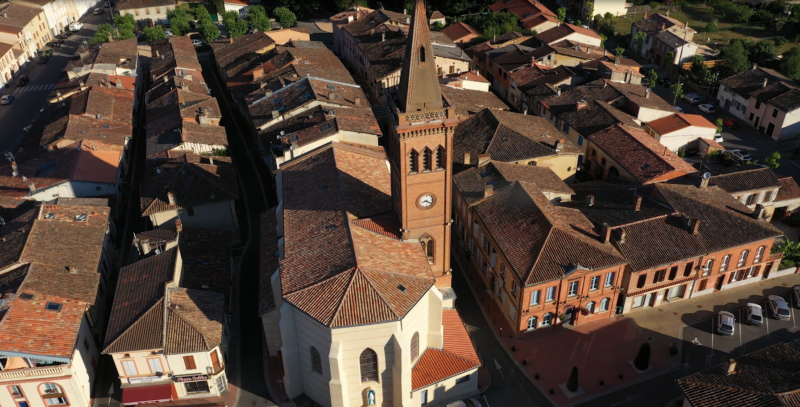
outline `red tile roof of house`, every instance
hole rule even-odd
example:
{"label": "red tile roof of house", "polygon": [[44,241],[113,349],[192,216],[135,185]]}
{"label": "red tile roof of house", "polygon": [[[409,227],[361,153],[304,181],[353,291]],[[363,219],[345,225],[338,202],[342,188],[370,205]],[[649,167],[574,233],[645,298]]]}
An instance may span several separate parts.
{"label": "red tile roof of house", "polygon": [[794,179],[794,178],[790,176],[779,178],[780,188],[775,200],[778,201],[800,198],[800,187]]}
{"label": "red tile roof of house", "polygon": [[440,31],[453,41],[459,40],[470,35],[481,35],[480,31],[476,28],[462,22],[458,22],[454,24],[445,28]]}
{"label": "red tile roof of house", "polygon": [[576,26],[571,24],[564,23],[557,27],[554,27],[544,32],[537,35],[536,38],[544,44],[549,44],[563,39],[573,33],[581,34],[592,38],[601,39],[601,37],[595,32],[591,30]]}
{"label": "red tile roof of house", "polygon": [[534,17],[526,19],[521,23],[523,28],[527,30],[532,30],[546,22],[558,23],[558,19],[553,16],[545,14],[541,14]]}
{"label": "red tile roof of house", "polygon": [[416,390],[479,367],[481,364],[471,339],[457,311],[453,310],[442,310],[443,338],[443,349],[429,348],[424,351],[412,369],[412,389]]}
{"label": "red tile roof of house", "polygon": [[677,113],[672,115],[648,122],[648,126],[651,128],[657,133],[661,135],[665,135],[679,130],[694,126],[708,128],[716,128],[716,125],[715,125],[700,115]]}
{"label": "red tile roof of house", "polygon": [[79,157],[72,175],[72,180],[77,181],[104,183],[113,184],[116,182],[120,160],[122,153],[121,151],[95,151],[88,150],[81,151]]}
{"label": "red tile roof of house", "polygon": [[646,184],[676,178],[683,175],[696,172],[697,170],[644,131],[617,124],[588,136],[591,143],[603,151],[623,170],[635,177],[636,181]]}
{"label": "red tile roof of house", "polygon": [[430,17],[431,20],[438,19],[443,19],[446,17],[439,11],[437,10],[433,12]]}

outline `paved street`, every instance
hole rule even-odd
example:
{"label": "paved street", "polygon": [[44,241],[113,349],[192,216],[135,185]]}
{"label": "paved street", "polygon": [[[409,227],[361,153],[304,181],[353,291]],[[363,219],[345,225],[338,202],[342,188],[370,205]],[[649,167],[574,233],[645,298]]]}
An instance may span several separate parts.
{"label": "paved street", "polygon": [[54,54],[46,64],[39,65],[34,61],[29,62],[26,66],[21,69],[21,74],[28,75],[30,79],[29,83],[22,87],[17,87],[14,78],[9,87],[0,91],[3,95],[12,94],[17,98],[12,104],[0,107],[0,120],[3,130],[0,134],[0,152],[16,150],[24,135],[24,128],[32,124],[46,103],[46,97],[58,83],[60,73],[65,67],[69,59],[77,49],[82,40],[92,37],[98,25],[108,21],[111,14],[107,12],[101,15],[91,15],[81,20],[85,23],[83,29],[67,39],[62,47],[54,49]]}

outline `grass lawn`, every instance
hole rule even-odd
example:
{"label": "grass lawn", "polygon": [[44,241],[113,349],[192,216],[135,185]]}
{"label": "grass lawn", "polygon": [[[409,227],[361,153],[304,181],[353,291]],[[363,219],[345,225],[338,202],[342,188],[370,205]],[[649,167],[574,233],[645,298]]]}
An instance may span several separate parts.
{"label": "grass lawn", "polygon": [[[692,40],[696,43],[718,49],[728,44],[731,39],[745,38],[755,42],[765,38],[773,38],[782,34],[756,26],[752,23],[731,23],[720,21],[718,23],[719,30],[711,33],[705,32],[706,25],[713,19],[718,18],[710,13],[710,8],[701,4],[691,4],[678,11],[670,11],[670,16],[682,22],[688,21],[690,27],[697,31]],[[643,18],[645,13],[638,12],[624,17],[618,17],[616,23],[617,31],[622,35],[630,34],[632,23]],[[798,45],[787,37],[788,42],[776,51],[781,54]],[[665,10],[660,10],[663,15]]]}

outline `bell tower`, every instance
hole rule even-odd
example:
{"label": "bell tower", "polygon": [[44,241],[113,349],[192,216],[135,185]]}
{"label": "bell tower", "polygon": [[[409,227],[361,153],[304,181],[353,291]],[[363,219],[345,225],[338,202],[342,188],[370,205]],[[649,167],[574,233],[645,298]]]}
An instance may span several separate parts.
{"label": "bell tower", "polygon": [[394,208],[400,220],[403,240],[419,242],[427,256],[439,287],[449,287],[451,279],[450,270],[450,249],[452,209],[452,166],[453,134],[457,120],[454,107],[449,105],[442,97],[434,58],[424,0],[416,0],[404,56],[400,82],[397,92],[390,98],[396,122],[389,148],[392,178],[392,195]]}

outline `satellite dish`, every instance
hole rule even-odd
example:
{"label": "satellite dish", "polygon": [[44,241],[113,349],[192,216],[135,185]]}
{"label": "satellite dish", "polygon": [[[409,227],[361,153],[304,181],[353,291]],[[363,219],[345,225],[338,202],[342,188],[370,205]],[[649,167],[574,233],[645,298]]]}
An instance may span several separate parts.
{"label": "satellite dish", "polygon": [[705,172],[702,176],[703,179],[706,180],[710,179],[711,177],[711,176],[710,172]]}

